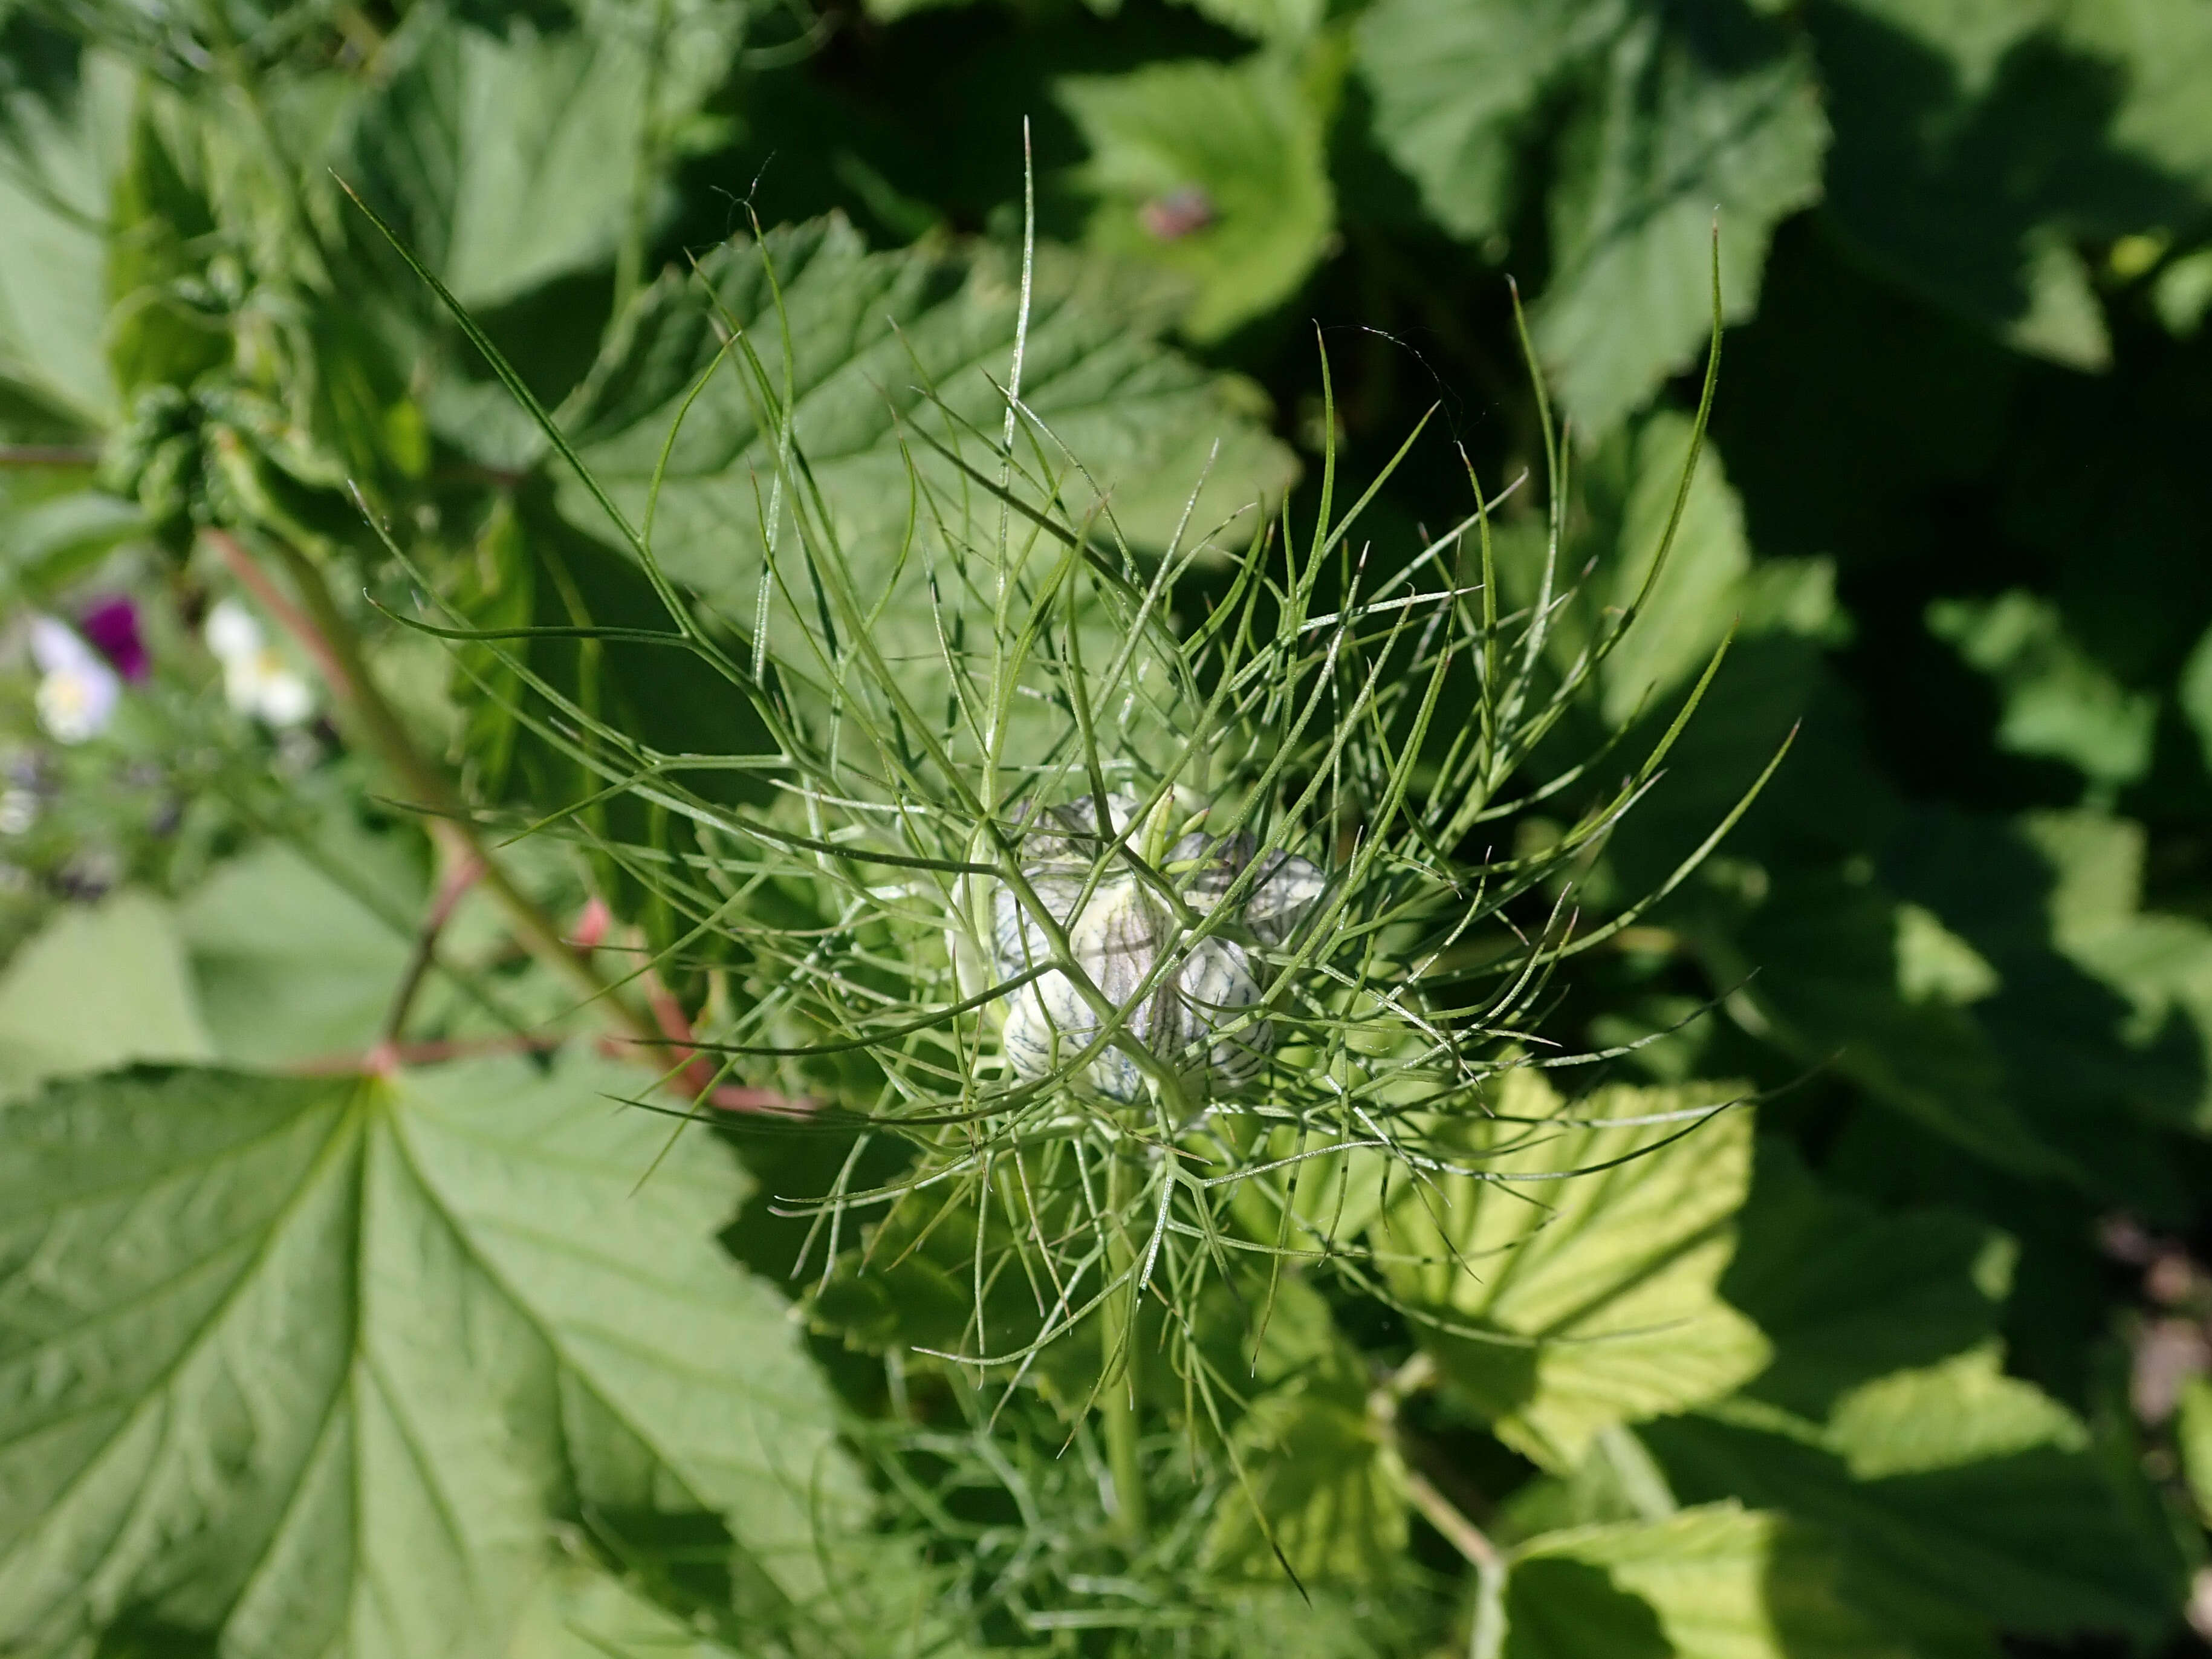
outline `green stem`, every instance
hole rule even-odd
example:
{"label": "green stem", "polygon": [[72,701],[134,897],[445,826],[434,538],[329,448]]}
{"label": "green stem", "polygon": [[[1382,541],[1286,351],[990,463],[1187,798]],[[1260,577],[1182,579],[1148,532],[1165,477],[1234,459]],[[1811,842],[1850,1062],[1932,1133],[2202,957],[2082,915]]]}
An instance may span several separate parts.
{"label": "green stem", "polygon": [[1407,1396],[1432,1384],[1437,1375],[1433,1362],[1422,1351],[1372,1391],[1368,1402],[1368,1419],[1376,1436],[1395,1452],[1405,1493],[1411,1504],[1469,1564],[1475,1572],[1475,1589],[1468,1659],[1499,1659],[1507,1630],[1504,1594],[1510,1563],[1493,1540],[1412,1462],[1416,1447],[1399,1421],[1399,1406]]}
{"label": "green stem", "polygon": [[1113,1277],[1128,1276],[1127,1284],[1103,1308],[1103,1344],[1108,1369],[1101,1385],[1100,1407],[1116,1512],[1115,1521],[1126,1547],[1133,1553],[1143,1548],[1149,1531],[1146,1498],[1139,1448],[1138,1338],[1140,1291],[1133,1270],[1136,1255],[1124,1224],[1125,1186],[1132,1171],[1125,1152],[1119,1146],[1110,1152],[1107,1176],[1108,1263]]}

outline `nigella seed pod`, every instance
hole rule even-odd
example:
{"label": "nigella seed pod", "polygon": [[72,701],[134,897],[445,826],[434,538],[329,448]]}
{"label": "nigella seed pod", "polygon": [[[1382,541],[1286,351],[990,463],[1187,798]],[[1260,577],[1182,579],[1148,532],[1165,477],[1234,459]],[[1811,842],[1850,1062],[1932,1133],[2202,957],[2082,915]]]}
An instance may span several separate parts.
{"label": "nigella seed pod", "polygon": [[[1023,841],[1024,877],[1038,902],[1066,934],[1073,961],[1120,1018],[1120,1032],[1158,1060],[1214,1092],[1234,1089],[1258,1076],[1275,1043],[1273,1021],[1250,1018],[1262,994],[1264,970],[1237,933],[1270,948],[1282,944],[1319,899],[1326,881],[1310,861],[1280,851],[1268,853],[1237,915],[1218,931],[1192,938],[1170,903],[1116,847],[1116,837],[1135,850],[1139,801],[1124,791],[1108,796],[1103,814],[1090,802],[1043,811],[1018,807],[1015,819],[1035,826]],[[1098,1037],[1108,1021],[1075,979],[1054,967],[1011,994],[1000,1041],[1007,1064],[1018,1077],[1039,1079],[1065,1069]],[[1249,834],[1216,840],[1196,830],[1181,836],[1156,866],[1189,914],[1205,921],[1228,896],[1253,858]],[[1001,978],[1014,978],[1055,959],[1044,925],[1009,884],[993,894],[994,963]],[[1093,1055],[1076,1080],[1090,1091],[1124,1104],[1143,1097],[1147,1067],[1123,1044]]]}

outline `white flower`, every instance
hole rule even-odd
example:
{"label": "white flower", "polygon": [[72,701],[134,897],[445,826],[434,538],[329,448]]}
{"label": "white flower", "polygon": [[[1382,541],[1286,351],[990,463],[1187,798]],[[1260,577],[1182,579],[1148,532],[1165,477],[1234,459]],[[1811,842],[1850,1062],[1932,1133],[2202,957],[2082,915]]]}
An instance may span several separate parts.
{"label": "white flower", "polygon": [[38,795],[31,789],[12,787],[0,792],[0,836],[17,836],[27,833],[38,820],[40,803]]}
{"label": "white flower", "polygon": [[204,626],[204,641],[222,667],[226,697],[234,709],[279,728],[298,726],[313,712],[313,692],[307,678],[289,666],[282,654],[265,640],[260,623],[240,602],[227,598],[213,606]]}
{"label": "white flower", "polygon": [[[1245,1015],[1261,996],[1261,970],[1247,944],[1280,945],[1311,908],[1326,884],[1320,871],[1306,860],[1279,851],[1268,854],[1233,926],[1182,948],[1174,908],[1132,870],[1109,867],[1085,902],[1091,866],[1105,849],[1092,809],[1080,804],[1036,815],[1043,830],[1025,841],[1024,874],[1044,907],[1066,932],[1073,957],[1115,1007],[1129,1011],[1122,1030],[1154,1055],[1185,1073],[1202,1073],[1215,1088],[1232,1088],[1255,1076],[1274,1045],[1273,1023]],[[1070,980],[1054,969],[1012,993],[1001,1038],[1005,1056],[1018,1076],[1048,1076],[1096,1038],[1102,1022]],[[1194,830],[1170,846],[1160,867],[1189,909],[1202,917],[1212,913],[1252,858],[1249,835],[1219,841]],[[993,958],[1001,978],[1014,978],[1052,955],[1044,931],[1009,887],[994,893]],[[1109,1099],[1132,1103],[1144,1093],[1144,1073],[1136,1058],[1117,1047],[1094,1057],[1082,1077],[1090,1088]],[[1141,803],[1118,791],[1107,801],[1109,828],[1117,836],[1126,830]],[[1135,999],[1164,951],[1179,949],[1182,957],[1139,1004]]]}
{"label": "white flower", "polygon": [[46,731],[59,743],[82,743],[102,732],[110,723],[120,697],[122,684],[118,674],[72,629],[49,617],[35,616],[30,621],[30,649],[41,677],[35,693],[36,714]]}

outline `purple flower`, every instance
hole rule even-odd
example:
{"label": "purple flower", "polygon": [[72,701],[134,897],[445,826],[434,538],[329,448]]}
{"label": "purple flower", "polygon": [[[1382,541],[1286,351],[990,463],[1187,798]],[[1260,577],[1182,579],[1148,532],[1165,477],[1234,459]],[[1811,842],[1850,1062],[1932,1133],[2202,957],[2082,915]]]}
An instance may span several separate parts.
{"label": "purple flower", "polygon": [[79,629],[87,641],[130,682],[143,681],[150,671],[149,659],[141,636],[135,602],[127,596],[118,595],[99,600],[80,617]]}

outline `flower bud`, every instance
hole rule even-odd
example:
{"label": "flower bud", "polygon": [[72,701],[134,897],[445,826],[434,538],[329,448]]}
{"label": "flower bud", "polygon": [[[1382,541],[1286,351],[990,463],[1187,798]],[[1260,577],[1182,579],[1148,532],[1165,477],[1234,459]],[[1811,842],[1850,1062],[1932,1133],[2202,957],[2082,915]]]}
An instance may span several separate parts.
{"label": "flower bud", "polygon": [[[1214,1093],[1234,1089],[1258,1075],[1275,1042],[1273,1022],[1248,1017],[1262,995],[1264,969],[1246,941],[1273,948],[1287,939],[1324,890],[1325,878],[1310,860],[1278,850],[1267,854],[1234,920],[1203,938],[1190,939],[1172,904],[1142,878],[1108,838],[1130,835],[1140,803],[1127,792],[1115,792],[1104,802],[1105,836],[1090,803],[1044,811],[1018,807],[1018,817],[1035,825],[1023,841],[1024,876],[1037,899],[1066,934],[1073,962],[1124,1018],[1121,1031],[1159,1060]],[[1070,977],[1054,968],[1010,994],[1001,1047],[1013,1073],[1029,1079],[1049,1075],[1096,1040],[1105,1021]],[[1194,830],[1175,842],[1158,867],[1189,912],[1209,918],[1252,860],[1253,842],[1248,834],[1217,840]],[[1011,886],[1000,886],[994,895],[993,955],[1000,978],[1016,977],[1054,957],[1044,927]],[[1115,1046],[1093,1057],[1079,1080],[1092,1092],[1124,1104],[1142,1097],[1146,1068],[1126,1048]]]}

